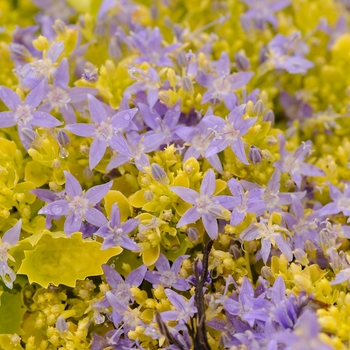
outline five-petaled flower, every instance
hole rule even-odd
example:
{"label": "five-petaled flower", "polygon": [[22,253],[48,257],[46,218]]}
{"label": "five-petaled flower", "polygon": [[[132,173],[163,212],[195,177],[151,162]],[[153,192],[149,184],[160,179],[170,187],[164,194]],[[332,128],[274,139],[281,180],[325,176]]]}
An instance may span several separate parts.
{"label": "five-petaled flower", "polygon": [[101,211],[95,208],[95,205],[99,203],[111,188],[113,183],[111,182],[101,185],[96,186],[91,188],[85,193],[77,179],[73,175],[66,171],[65,170],[66,184],[65,190],[66,194],[66,199],[57,200],[50,203],[39,210],[38,214],[46,214],[58,216],[67,216],[64,226],[64,230],[67,235],[70,235],[75,232],[80,230],[83,220],[85,220],[91,224],[99,227],[107,225],[108,221]]}

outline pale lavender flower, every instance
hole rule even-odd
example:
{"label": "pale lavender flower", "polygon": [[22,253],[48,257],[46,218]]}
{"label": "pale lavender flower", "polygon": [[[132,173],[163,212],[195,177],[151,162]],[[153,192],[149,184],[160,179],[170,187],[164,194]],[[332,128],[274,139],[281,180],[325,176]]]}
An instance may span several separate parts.
{"label": "pale lavender flower", "polygon": [[66,194],[66,199],[57,200],[48,204],[39,210],[38,214],[47,214],[61,217],[67,215],[64,226],[64,230],[67,235],[70,235],[75,232],[80,230],[83,220],[85,220],[91,224],[99,227],[107,225],[107,220],[100,210],[95,208],[95,205],[100,202],[110,189],[113,183],[111,182],[90,188],[86,193],[82,189],[80,184],[76,178],[68,172],[64,171],[66,179],[66,184],[65,188]]}
{"label": "pale lavender flower", "polygon": [[291,74],[297,74],[301,73],[303,74],[307,72],[307,70],[314,67],[314,63],[304,58],[304,55],[308,53],[308,48],[306,44],[301,41],[301,36],[300,32],[296,32],[289,36],[278,34],[272,39],[268,45],[268,63],[272,65],[276,69],[285,70]]}
{"label": "pale lavender flower", "polygon": [[230,223],[233,226],[237,226],[242,222],[245,217],[247,213],[256,213],[256,216],[259,216],[263,214],[266,207],[265,200],[261,199],[263,191],[257,188],[253,189],[249,191],[245,192],[241,184],[235,179],[233,178],[228,181],[228,185],[230,190],[234,197],[233,198],[234,205],[231,216]]}
{"label": "pale lavender flower", "polygon": [[[118,298],[119,301],[127,305],[131,302],[134,302],[134,298],[130,290],[133,286],[138,287],[141,285],[144,279],[147,269],[146,265],[142,265],[128,274],[128,275],[124,280],[118,272],[108,265],[104,264],[102,267],[106,277],[107,282],[110,286],[112,288],[111,293]],[[95,303],[94,307],[102,308],[103,307],[109,307],[110,304],[106,298],[103,298],[102,300]]]}
{"label": "pale lavender flower", "polygon": [[207,124],[203,120],[194,127],[180,126],[176,132],[189,146],[184,155],[184,162],[185,162],[192,157],[196,159],[200,157],[207,159],[214,169],[221,173],[223,172],[222,164],[217,154],[213,152],[209,155],[208,153],[210,145],[215,141],[214,136],[215,134],[213,130],[209,128]]}
{"label": "pale lavender flower", "polygon": [[158,271],[147,271],[145,278],[148,281],[152,283],[155,289],[157,285],[161,285],[167,288],[171,288],[172,287],[180,291],[185,291],[191,288],[187,281],[182,277],[178,277],[179,273],[183,260],[187,259],[190,255],[185,255],[181,256],[176,259],[171,267],[169,262],[167,258],[161,253],[155,265]]}
{"label": "pale lavender flower", "polygon": [[266,264],[270,254],[271,250],[271,245],[277,244],[277,246],[288,261],[292,261],[293,255],[292,250],[289,244],[285,240],[282,234],[284,232],[287,236],[291,236],[290,232],[285,228],[277,224],[273,224],[269,221],[267,219],[261,218],[259,223],[253,224],[243,231],[240,236],[243,241],[251,241],[257,239],[261,239],[261,249],[260,253],[264,263]]}
{"label": "pale lavender flower", "polygon": [[259,189],[263,191],[261,197],[266,204],[266,210],[271,213],[275,211],[277,212],[281,212],[281,205],[290,205],[293,201],[292,196],[296,196],[300,201],[305,195],[307,191],[301,192],[295,192],[291,193],[279,191],[280,187],[281,172],[279,169],[275,169],[266,186],[266,188],[260,186],[254,183],[249,182],[245,180],[240,181],[245,190],[249,190],[250,191],[254,189]]}
{"label": "pale lavender flower", "polygon": [[[49,191],[51,190],[42,189],[38,188],[40,189],[36,189],[29,191],[34,194],[41,200],[45,202],[50,203],[59,200],[64,200],[66,195],[65,191],[55,192]],[[50,229],[52,225],[52,220],[54,219],[58,220],[62,216],[58,215],[53,215],[47,214],[46,217],[46,229]]]}
{"label": "pale lavender flower", "polygon": [[342,270],[337,273],[335,279],[329,283],[332,285],[334,285],[342,283],[347,281],[349,286],[350,282],[350,267],[349,267]]}
{"label": "pale lavender flower", "polygon": [[166,111],[163,118],[158,114],[156,110],[152,111],[148,106],[140,102],[137,106],[138,106],[143,117],[145,123],[151,130],[146,132],[145,134],[149,143],[160,146],[165,144],[169,144],[179,139],[179,137],[176,133],[177,129],[179,129],[178,123],[181,112],[180,103],[177,103]]}
{"label": "pale lavender flower", "polygon": [[345,15],[340,15],[337,21],[333,26],[333,27],[329,24],[327,19],[325,17],[321,18],[318,28],[320,30],[329,35],[330,39],[327,46],[328,50],[330,50],[338,38],[345,33],[346,33],[348,25],[347,24],[347,19]]}
{"label": "pale lavender flower", "polygon": [[147,92],[147,102],[151,111],[158,100],[159,87],[159,83],[160,79],[157,71],[153,67],[148,67],[148,71],[146,73],[143,69],[133,67],[129,69],[129,74],[132,79],[136,81],[135,83],[127,87],[124,93],[124,97],[131,98],[131,96],[140,92]]}
{"label": "pale lavender flower", "polygon": [[105,225],[99,228],[95,235],[102,237],[104,241],[101,248],[102,250],[119,245],[123,248],[133,251],[139,251],[140,247],[136,243],[135,241],[129,238],[128,234],[134,230],[139,224],[139,219],[131,219],[121,224],[120,217],[120,212],[118,204],[114,203],[112,207],[110,220],[107,225]]}
{"label": "pale lavender flower", "polygon": [[278,23],[276,18],[275,13],[282,10],[286,7],[290,5],[291,1],[289,0],[240,0],[244,3],[249,7],[248,11],[244,13],[244,16],[249,19],[253,20],[257,28],[264,29],[266,22],[270,23],[276,30]]}
{"label": "pale lavender flower", "polygon": [[350,188],[349,184],[344,184],[344,193],[339,190],[336,186],[329,182],[327,182],[330,192],[330,196],[333,202],[327,204],[319,211],[319,215],[322,216],[332,215],[337,214],[341,212],[346,216],[350,217]]}
{"label": "pale lavender flower", "polygon": [[56,71],[56,62],[61,54],[64,48],[64,42],[57,42],[51,46],[48,51],[43,54],[43,58],[31,63],[26,64],[21,68],[19,72],[23,79],[23,83],[31,89],[33,89],[43,81],[48,79],[54,76]]}
{"label": "pale lavender flower", "polygon": [[176,43],[167,45],[162,49],[162,42],[163,40],[162,35],[158,27],[150,28],[142,29],[136,32],[131,32],[128,37],[121,37],[131,49],[136,49],[139,53],[137,57],[133,61],[138,64],[145,62],[159,66],[165,66],[170,67],[174,64],[167,55],[175,50],[182,45],[180,43]]}
{"label": "pale lavender flower", "polygon": [[100,161],[103,157],[108,146],[115,150],[119,151],[119,144],[125,141],[123,135],[124,130],[125,130],[138,110],[136,108],[125,110],[114,115],[110,118],[108,115],[101,102],[91,95],[88,95],[88,98],[90,114],[93,120],[94,124],[82,124],[82,123],[66,125],[66,129],[72,132],[73,134],[84,137],[93,137],[94,139],[91,145],[89,156],[89,163],[90,169],[93,169]]}
{"label": "pale lavender flower", "polygon": [[300,189],[302,179],[302,175],[311,176],[325,176],[324,171],[313,165],[304,162],[304,158],[311,153],[312,143],[311,141],[303,142],[303,144],[297,148],[293,154],[286,150],[285,145],[286,141],[284,135],[280,134],[278,136],[280,143],[280,151],[281,159],[273,164],[276,168],[283,172],[288,172],[295,183]]}
{"label": "pale lavender flower", "polygon": [[226,298],[223,305],[226,312],[232,316],[236,316],[240,318],[248,323],[252,328],[257,320],[261,321],[265,321],[269,318],[268,311],[271,307],[271,303],[265,299],[265,293],[263,293],[257,297],[255,297],[254,290],[249,280],[245,276],[244,279],[241,287],[240,287],[238,296],[233,293],[230,298]]}
{"label": "pale lavender flower", "polygon": [[170,187],[170,189],[185,201],[194,205],[184,213],[177,225],[179,227],[195,222],[200,218],[202,218],[203,224],[208,234],[212,239],[216,239],[218,234],[218,226],[216,218],[226,218],[225,209],[232,209],[234,205],[234,201],[232,196],[214,196],[215,186],[215,175],[212,169],[209,169],[203,179],[199,193],[189,188],[177,186]]}
{"label": "pale lavender flower", "polygon": [[239,159],[243,163],[248,165],[249,163],[244,148],[242,138],[248,131],[251,126],[255,124],[257,117],[243,119],[243,115],[245,110],[245,104],[243,104],[231,111],[226,119],[221,118],[213,115],[208,115],[204,116],[203,121],[209,128],[215,132],[215,136],[214,140],[210,145],[205,155],[209,157],[222,151],[230,145],[234,153]]}
{"label": "pale lavender flower", "polygon": [[234,109],[236,106],[237,97],[234,91],[240,89],[248,83],[254,74],[253,72],[242,72],[230,74],[230,61],[226,52],[223,52],[220,58],[216,63],[216,74],[203,73],[198,73],[195,80],[201,85],[208,89],[203,95],[202,100],[202,104],[209,102],[215,103],[217,102],[224,101],[226,107],[230,110]]}
{"label": "pale lavender flower", "polygon": [[290,120],[298,120],[302,121],[309,117],[313,115],[313,110],[309,103],[303,100],[302,97],[297,94],[291,95],[285,91],[281,91],[279,99],[281,104],[283,108],[283,111]]}
{"label": "pale lavender flower", "polygon": [[299,318],[295,325],[293,330],[287,330],[274,334],[272,337],[280,343],[285,344],[284,350],[297,350],[301,349],[316,350],[331,350],[332,348],[321,340],[319,336],[321,330],[318,322],[316,314],[310,310],[306,310]]}
{"label": "pale lavender flower", "polygon": [[19,96],[13,91],[3,86],[0,89],[0,97],[4,103],[11,111],[4,112],[0,112],[0,128],[12,127],[13,126],[18,125],[18,132],[23,145],[27,148],[29,145],[27,141],[22,133],[22,129],[25,128],[31,129],[35,126],[50,128],[63,124],[61,122],[48,113],[36,110],[37,107],[41,102],[45,95],[45,87],[44,82],[42,82],[26,96],[26,97],[23,103]]}
{"label": "pale lavender flower", "polygon": [[195,300],[194,299],[195,295],[194,294],[186,304],[186,302],[183,297],[170,289],[166,289],[165,292],[170,302],[175,306],[176,310],[166,311],[160,314],[163,321],[178,321],[180,326],[184,324],[197,312],[197,308],[194,304]]}
{"label": "pale lavender flower", "polygon": [[22,220],[20,219],[13,227],[6,231],[4,235],[0,239],[0,275],[3,281],[8,288],[13,289],[13,283],[15,280],[16,276],[12,269],[8,265],[7,261],[10,260],[14,261],[13,257],[9,254],[9,250],[16,245],[20,237],[21,230],[22,226]]}
{"label": "pale lavender flower", "polygon": [[121,138],[114,142],[114,149],[119,153],[113,157],[108,165],[107,164],[106,170],[109,171],[113,169],[126,163],[134,163],[138,170],[145,173],[145,168],[150,166],[149,158],[146,153],[152,152],[159,147],[153,142],[148,142],[148,137],[143,135],[137,135],[133,137],[128,136],[127,134],[128,140]]}
{"label": "pale lavender flower", "polygon": [[62,114],[67,124],[76,123],[76,117],[72,104],[81,102],[86,99],[88,94],[95,94],[96,90],[91,88],[83,87],[75,87],[71,88],[68,86],[69,80],[69,67],[67,58],[63,58],[54,75],[53,84],[47,86],[48,91],[46,95],[45,102],[40,106],[39,110],[49,112],[55,110]]}

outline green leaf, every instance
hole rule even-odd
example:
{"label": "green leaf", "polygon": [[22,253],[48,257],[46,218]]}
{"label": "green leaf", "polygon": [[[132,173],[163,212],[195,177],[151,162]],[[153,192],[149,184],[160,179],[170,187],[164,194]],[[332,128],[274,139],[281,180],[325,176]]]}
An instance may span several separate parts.
{"label": "green leaf", "polygon": [[122,252],[122,248],[118,247],[104,250],[100,250],[101,243],[91,240],[86,240],[82,239],[82,234],[79,232],[74,233],[71,237],[67,237],[64,233],[59,232],[51,233],[45,230],[42,236],[33,250],[29,250],[24,251],[25,257],[17,274],[26,274],[31,284],[35,282],[47,289],[50,283],[56,286],[63,284],[72,287],[76,286],[76,280],[83,280],[89,276],[103,275],[103,271],[101,265],[107,262],[112,256],[116,256]]}
{"label": "green leaf", "polygon": [[5,292],[1,295],[0,318],[0,334],[12,334],[16,333],[19,334],[23,333],[20,326],[21,326],[22,320],[25,310],[22,306],[21,299],[21,294],[13,294]]}

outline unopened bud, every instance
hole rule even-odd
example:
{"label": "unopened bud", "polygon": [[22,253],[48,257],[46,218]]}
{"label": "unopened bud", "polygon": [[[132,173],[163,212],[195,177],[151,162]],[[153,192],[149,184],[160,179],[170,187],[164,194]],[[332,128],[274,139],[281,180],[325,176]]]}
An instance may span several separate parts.
{"label": "unopened bud", "polygon": [[263,115],[264,109],[264,104],[262,100],[258,100],[254,107],[254,110],[253,111],[255,115]]}
{"label": "unopened bud", "polygon": [[247,57],[243,54],[239,52],[238,51],[235,55],[236,65],[238,70],[242,71],[246,71],[249,69],[250,65],[250,63]]}
{"label": "unopened bud", "polygon": [[199,232],[197,228],[193,227],[189,227],[186,231],[186,233],[187,233],[190,240],[191,241],[193,242],[198,240],[199,236]]}
{"label": "unopened bud", "polygon": [[168,178],[166,173],[163,168],[160,167],[157,163],[153,163],[151,166],[151,172],[153,177],[156,181],[164,184],[168,183]]}
{"label": "unopened bud", "polygon": [[83,75],[82,74],[83,79],[87,81],[88,82],[96,82],[98,79],[98,73],[96,71],[92,71],[88,69],[85,69]]}
{"label": "unopened bud", "polygon": [[61,19],[57,19],[52,27],[56,33],[57,34],[65,33],[66,29],[66,25]]}
{"label": "unopened bud", "polygon": [[22,131],[21,129],[24,138],[28,143],[30,145],[36,141],[36,137],[40,136],[37,133],[31,129],[27,128],[22,128]]}
{"label": "unopened bud", "polygon": [[117,59],[121,57],[121,51],[116,38],[114,37],[112,37],[109,43],[108,50],[110,57]]}
{"label": "unopened bud", "polygon": [[182,89],[186,92],[190,94],[192,94],[194,93],[194,89],[192,81],[186,76],[184,78],[183,76],[182,83]]}
{"label": "unopened bud", "polygon": [[268,122],[270,122],[272,126],[273,125],[275,121],[275,116],[273,111],[272,110],[268,110],[264,115],[263,117],[263,121]]}
{"label": "unopened bud", "polygon": [[255,165],[262,162],[262,157],[260,149],[255,146],[251,146],[250,150],[249,151],[248,156],[252,163]]}
{"label": "unopened bud", "polygon": [[68,135],[65,130],[61,129],[58,132],[57,139],[59,143],[62,147],[66,147],[70,142],[70,139]]}

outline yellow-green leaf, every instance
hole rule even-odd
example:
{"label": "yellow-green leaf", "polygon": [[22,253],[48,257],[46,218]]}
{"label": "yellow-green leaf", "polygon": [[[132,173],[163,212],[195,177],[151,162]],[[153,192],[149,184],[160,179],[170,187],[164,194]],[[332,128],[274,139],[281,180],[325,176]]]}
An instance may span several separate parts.
{"label": "yellow-green leaf", "polygon": [[15,294],[7,293],[9,292],[5,292],[1,295],[0,318],[0,334],[15,334],[13,333],[22,334],[21,326],[22,320],[25,310],[22,306],[21,300],[21,296],[19,293]]}
{"label": "yellow-green leaf", "polygon": [[110,218],[111,210],[114,203],[117,203],[120,211],[121,221],[122,222],[126,221],[131,215],[132,211],[131,205],[130,204],[127,198],[119,191],[114,190],[110,190],[106,195],[104,198],[105,200],[105,210],[106,208],[108,218]]}
{"label": "yellow-green leaf", "polygon": [[112,257],[121,253],[122,248],[118,247],[100,251],[101,243],[91,240],[86,240],[82,239],[82,234],[79,232],[74,233],[71,237],[67,237],[64,233],[57,232],[52,234],[48,231],[44,231],[44,233],[37,243],[36,247],[32,250],[24,252],[25,257],[17,274],[26,274],[31,284],[35,282],[47,289],[50,283],[56,286],[63,284],[71,287],[75,286],[77,280],[82,280],[89,276],[94,276],[104,274],[101,265],[105,263]]}

